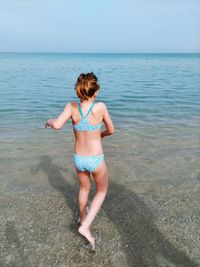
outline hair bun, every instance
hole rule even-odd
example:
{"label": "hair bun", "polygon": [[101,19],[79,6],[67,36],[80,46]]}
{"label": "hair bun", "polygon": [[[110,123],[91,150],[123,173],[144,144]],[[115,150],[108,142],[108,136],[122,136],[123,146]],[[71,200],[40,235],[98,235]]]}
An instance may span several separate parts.
{"label": "hair bun", "polygon": [[100,87],[96,80],[98,80],[96,76],[93,72],[91,72],[86,74],[82,73],[80,74],[75,85],[75,89],[79,98],[83,100],[83,99],[88,100],[88,98],[91,98]]}

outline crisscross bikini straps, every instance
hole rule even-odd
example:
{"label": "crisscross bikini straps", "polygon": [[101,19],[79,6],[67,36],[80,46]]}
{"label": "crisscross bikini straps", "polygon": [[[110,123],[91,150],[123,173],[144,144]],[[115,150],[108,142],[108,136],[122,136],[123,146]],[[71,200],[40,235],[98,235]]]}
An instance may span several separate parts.
{"label": "crisscross bikini straps", "polygon": [[79,102],[78,107],[78,108],[81,115],[81,116],[86,118],[88,116],[94,105],[94,102],[93,102],[90,107],[85,117],[82,112],[82,110]]}

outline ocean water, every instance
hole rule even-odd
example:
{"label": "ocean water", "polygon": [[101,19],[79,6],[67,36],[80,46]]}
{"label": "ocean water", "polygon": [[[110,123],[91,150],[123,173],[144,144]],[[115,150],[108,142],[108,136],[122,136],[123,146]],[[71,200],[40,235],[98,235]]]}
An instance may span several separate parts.
{"label": "ocean water", "polygon": [[[100,257],[96,265],[103,266],[111,262],[116,266],[126,266],[119,260],[126,259],[130,261],[141,259],[140,252],[131,253],[130,247],[137,241],[143,248],[147,266],[152,266],[148,262],[148,254],[154,255],[154,266],[171,266],[169,262],[176,264],[187,260],[178,251],[182,251],[194,262],[184,266],[197,266],[192,264],[200,261],[200,236],[198,230],[200,197],[199,199],[200,178],[200,54],[79,54],[45,53],[0,53],[0,141],[0,166],[1,170],[0,181],[1,210],[2,240],[7,228],[14,227],[20,230],[13,240],[18,240],[27,231],[32,239],[24,243],[30,253],[26,258],[21,257],[22,262],[32,261],[28,266],[51,266],[49,257],[45,264],[41,255],[37,263],[32,263],[39,256],[33,253],[33,247],[38,245],[38,251],[45,253],[43,248],[39,247],[43,241],[36,238],[38,229],[42,224],[45,233],[47,225],[52,224],[50,241],[46,241],[52,251],[52,258],[55,252],[56,234],[69,224],[74,210],[73,205],[68,203],[71,192],[77,189],[78,185],[72,159],[74,138],[70,121],[59,131],[43,128],[46,120],[58,116],[67,102],[77,100],[74,89],[75,81],[81,72],[94,72],[99,79],[100,91],[97,101],[105,101],[116,128],[116,134],[103,140],[106,161],[108,166],[111,191],[123,192],[123,200],[120,201],[128,215],[131,201],[134,211],[139,212],[137,202],[148,212],[153,209],[154,215],[150,226],[162,233],[162,243],[173,251],[174,261],[164,253],[166,259],[157,259],[156,251],[160,244],[154,244],[155,252],[145,248],[145,240],[126,237],[127,227],[132,229],[133,218],[127,219],[126,227],[116,223],[120,214],[107,212],[107,203],[99,220],[108,228],[109,238],[114,241],[109,246],[110,250],[118,250],[119,258],[110,256],[110,262],[101,262],[107,257]],[[36,215],[45,219],[50,208],[55,214],[48,213],[47,221],[34,226],[28,215],[30,204]],[[2,255],[4,262],[12,263],[13,256],[23,250],[6,250],[9,246],[2,241],[1,245],[6,248]],[[143,223],[138,223],[137,230],[142,236],[145,231]],[[63,224],[55,227],[52,217],[57,216]],[[77,255],[74,250],[68,263],[71,267]],[[67,216],[65,222],[57,205],[62,207]],[[122,250],[116,246],[115,238],[122,240]],[[75,238],[68,229],[68,242],[72,242]],[[111,199],[120,208],[117,198],[113,195]],[[66,240],[62,239],[59,244],[65,246]],[[150,233],[145,238],[154,238]],[[27,226],[23,229],[22,222]],[[102,230],[97,222],[97,228]],[[124,246],[129,241],[129,247]],[[33,199],[37,203],[34,207]],[[148,234],[153,231],[149,228]],[[114,228],[109,228],[111,223]]]}
{"label": "ocean water", "polygon": [[[1,132],[0,130],[2,157],[9,155],[17,156],[16,161],[21,161],[21,156],[29,155],[32,162],[32,151],[42,147],[55,151],[59,146],[68,145],[71,149],[73,141],[73,133],[70,120],[59,132],[43,128],[46,120],[58,116],[63,109],[67,102],[77,100],[74,88],[75,81],[80,73],[93,71],[97,75],[100,85],[100,92],[97,101],[105,101],[116,128],[116,134],[105,139],[105,149],[119,148],[114,153],[115,157],[123,158],[122,165],[129,166],[126,161],[136,162],[136,156],[141,155],[145,158],[155,159],[164,154],[167,159],[171,159],[176,155],[177,157],[191,155],[198,155],[199,151],[200,109],[200,54],[85,54],[39,53],[0,53],[0,96]],[[178,171],[186,174],[182,177],[188,177],[190,169],[182,170],[187,166],[183,165]],[[171,180],[175,179],[175,175],[171,176],[171,171],[165,171],[165,175]],[[166,167],[171,168],[169,162]],[[57,150],[58,155],[63,154]],[[151,175],[152,169],[147,175]],[[71,152],[66,155],[71,156]]]}
{"label": "ocean water", "polygon": [[200,79],[199,75],[200,67],[200,54],[71,54],[27,53],[0,53],[0,70],[1,74],[0,83],[0,89],[1,96],[0,101],[2,122],[4,127],[22,126],[25,122],[26,127],[35,129],[40,127],[40,124],[49,116],[57,115],[68,101],[74,101],[76,97],[74,90],[74,84],[78,76],[82,72],[88,72],[93,71],[99,79],[101,90],[98,100],[103,101],[107,104],[116,125],[119,127],[133,128],[134,126],[151,124],[162,125],[171,125],[198,126],[199,112],[199,87]]}

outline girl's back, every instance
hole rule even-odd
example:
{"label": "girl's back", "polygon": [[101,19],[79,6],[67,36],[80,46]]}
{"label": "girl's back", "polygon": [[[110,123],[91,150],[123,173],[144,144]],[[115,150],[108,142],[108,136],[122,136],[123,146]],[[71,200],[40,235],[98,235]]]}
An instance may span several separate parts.
{"label": "girl's back", "polygon": [[[102,153],[103,151],[101,140],[101,125],[104,119],[104,116],[105,104],[101,102],[95,103],[92,108],[90,112],[90,109],[92,103],[88,103],[83,106],[75,102],[71,102],[72,116],[71,115],[72,122],[74,127],[76,127],[74,130],[75,138],[74,151],[79,154],[86,155],[96,155]],[[84,121],[85,117],[87,121],[85,123]],[[88,130],[83,128],[86,128],[89,127]],[[88,110],[89,114],[87,116]],[[82,115],[81,113],[82,110]],[[81,116],[83,115],[84,117]]]}

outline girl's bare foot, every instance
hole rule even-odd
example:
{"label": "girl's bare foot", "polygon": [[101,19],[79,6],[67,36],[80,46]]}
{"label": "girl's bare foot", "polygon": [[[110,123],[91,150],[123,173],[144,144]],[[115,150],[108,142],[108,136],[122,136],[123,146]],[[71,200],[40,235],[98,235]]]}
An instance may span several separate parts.
{"label": "girl's bare foot", "polygon": [[92,246],[95,246],[95,240],[93,236],[92,236],[90,231],[89,229],[84,227],[84,225],[81,225],[78,230],[78,232],[86,238]]}

